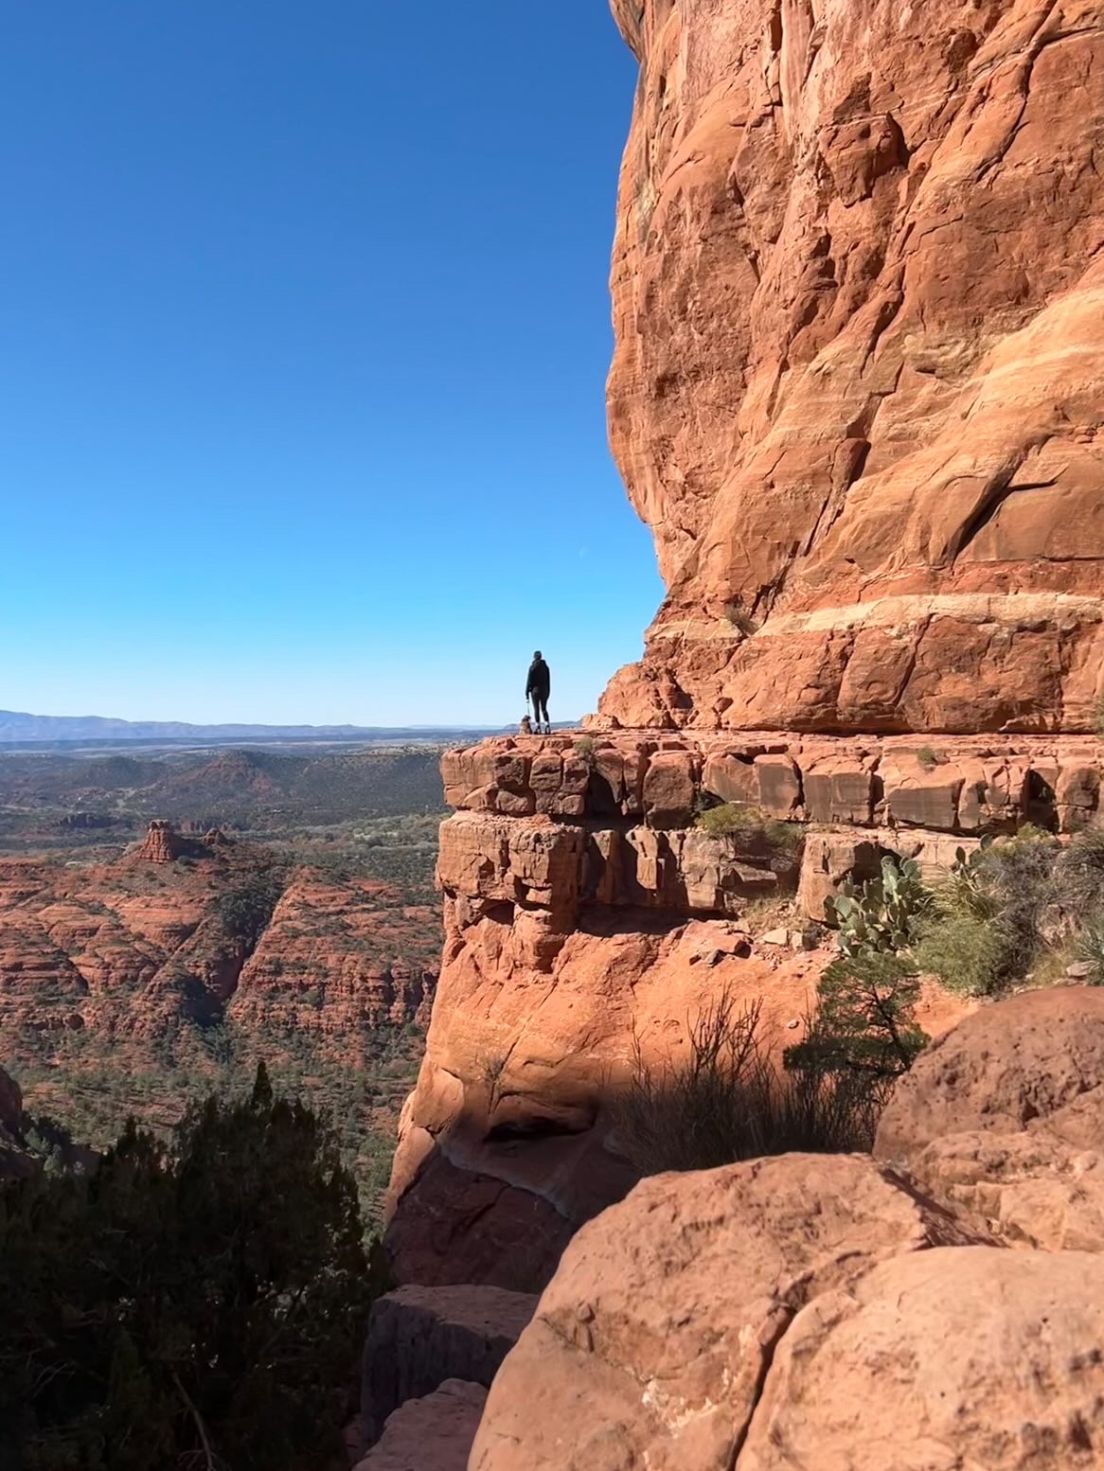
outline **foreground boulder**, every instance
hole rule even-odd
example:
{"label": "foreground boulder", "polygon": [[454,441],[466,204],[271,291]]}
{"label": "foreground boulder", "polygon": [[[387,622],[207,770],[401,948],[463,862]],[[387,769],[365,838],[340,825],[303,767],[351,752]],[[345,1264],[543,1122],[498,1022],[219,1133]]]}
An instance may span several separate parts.
{"label": "foreground boulder", "polygon": [[373,1304],[365,1346],[361,1414],[368,1445],[381,1436],[386,1420],[406,1401],[427,1396],[451,1379],[489,1387],[500,1365],[533,1315],[537,1298],[488,1286],[461,1285],[438,1287],[406,1286],[386,1295]]}
{"label": "foreground boulder", "polygon": [[[947,1471],[967,1467],[985,1471],[1084,1471],[1101,1466],[1104,1448],[1104,1258],[1077,1253],[1008,1252],[989,1246],[907,1255],[879,1265],[858,1282],[815,1299],[794,1321],[777,1350],[745,1445],[735,1463],[736,1471],[792,1471],[798,1467],[827,1471]],[[706,1462],[684,1462],[687,1471]]]}
{"label": "foreground boulder", "polygon": [[966,1239],[947,1215],[913,1197],[893,1175],[862,1157],[789,1155],[695,1174],[659,1176],[645,1181],[623,1202],[583,1228],[572,1242],[533,1319],[495,1380],[472,1454],[471,1471],[624,1471],[641,1466],[672,1471],[728,1471],[750,1423],[776,1345],[804,1304],[820,1293],[846,1289],[884,1258]]}
{"label": "foreground boulder", "polygon": [[1005,1134],[961,1133],[933,1141],[909,1162],[909,1175],[923,1190],[976,1228],[1011,1246],[1028,1246],[1056,1250],[1104,1251],[1104,1154],[1097,1150],[1072,1147],[1046,1129]]}

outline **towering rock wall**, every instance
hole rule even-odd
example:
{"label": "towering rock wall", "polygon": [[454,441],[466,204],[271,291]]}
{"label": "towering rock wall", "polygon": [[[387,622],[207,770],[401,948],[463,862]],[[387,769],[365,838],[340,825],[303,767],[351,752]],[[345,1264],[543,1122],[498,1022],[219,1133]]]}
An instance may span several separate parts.
{"label": "towering rock wall", "polygon": [[[538,1287],[567,1236],[622,1188],[610,1104],[640,1045],[667,1056],[685,1044],[687,1022],[723,992],[764,1004],[772,1044],[793,1040],[826,957],[773,949],[747,912],[786,890],[776,851],[705,834],[694,820],[700,803],[734,802],[805,829],[797,908],[814,919],[841,878],[870,876],[888,851],[945,871],[958,848],[1028,821],[1067,834],[1096,816],[1101,753],[1090,732],[1104,676],[1104,194],[1097,159],[1104,144],[1104,24],[1088,0],[612,0],[615,16],[642,67],[622,176],[612,279],[616,348],[609,389],[610,439],[636,509],[652,527],[668,594],[649,633],[644,661],[614,676],[589,739],[496,741],[445,758],[446,797],[459,813],[444,825],[440,858],[447,941],[422,1074],[406,1110],[393,1183],[392,1255],[401,1278]],[[934,1010],[924,1023],[934,1035],[954,1018]]]}
{"label": "towering rock wall", "polygon": [[601,711],[623,725],[876,731],[1077,731],[1090,729],[1101,686],[1104,531],[1104,201],[1099,160],[1104,137],[1104,32],[1096,0],[614,0],[614,13],[642,68],[623,171],[612,279],[616,348],[609,389],[610,440],[634,505],[653,530],[668,594],[649,633],[645,659],[614,677]]}

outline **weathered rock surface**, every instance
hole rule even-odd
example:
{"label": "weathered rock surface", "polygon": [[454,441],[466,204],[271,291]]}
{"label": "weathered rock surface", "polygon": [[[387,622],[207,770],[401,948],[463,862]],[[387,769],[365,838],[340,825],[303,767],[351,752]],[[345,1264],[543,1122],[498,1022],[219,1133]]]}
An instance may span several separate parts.
{"label": "weathered rock surface", "polygon": [[965,1239],[949,1218],[910,1195],[893,1175],[858,1157],[792,1155],[694,1174],[661,1176],[645,1181],[624,1201],[582,1229],[570,1246],[532,1321],[496,1379],[472,1454],[471,1471],[620,1471],[644,1465],[664,1471],[728,1471],[743,1440],[778,1341],[810,1298],[849,1288],[883,1258]]}
{"label": "weathered rock surface", "polygon": [[369,1445],[382,1434],[385,1422],[405,1401],[426,1397],[450,1379],[489,1387],[503,1360],[533,1315],[537,1298],[484,1285],[465,1285],[442,1287],[406,1286],[384,1296],[373,1305],[364,1349],[361,1416]]}
{"label": "weathered rock surface", "polygon": [[357,1465],[354,1471],[466,1471],[469,1452],[486,1399],[486,1391],[480,1386],[452,1378],[426,1397],[408,1401],[390,1417],[381,1439]]}
{"label": "weathered rock surface", "polygon": [[[1017,1133],[957,1133],[931,1142],[909,1162],[909,1174],[928,1194],[1005,1245],[1038,1247],[1051,1250],[1104,1251],[1104,1153],[1099,1149],[1073,1147],[1045,1128]],[[1098,1138],[1104,1144],[1104,1119]]]}
{"label": "weathered rock surface", "polygon": [[978,1246],[928,1252],[883,1262],[860,1280],[817,1298],[797,1317],[778,1347],[744,1446],[735,1463],[737,1471],[788,1471],[807,1465],[821,1471],[881,1471],[890,1466],[931,1471],[970,1466],[992,1471],[1084,1471],[1099,1465],[1104,1435],[1104,1257],[1079,1253],[1012,1252]]}
{"label": "weathered rock surface", "polygon": [[976,1012],[924,1053],[898,1087],[882,1119],[875,1146],[875,1154],[908,1172],[925,1192],[1008,1245],[1104,1252],[1104,991],[1081,987],[1063,987],[1020,995]]}
{"label": "weathered rock surface", "polygon": [[428,906],[407,906],[398,891],[370,881],[326,881],[306,870],[296,872],[254,951],[227,928],[220,915],[220,900],[264,875],[274,856],[268,850],[213,834],[203,840],[172,836],[188,863],[158,858],[151,848],[168,840],[160,827],[151,840],[113,862],[72,864],[53,858],[0,860],[0,1029],[30,1028],[45,1034],[81,1030],[113,1037],[154,1038],[183,1019],[208,1022],[230,1013],[245,1031],[293,1028],[348,1039],[391,1024],[427,1024],[434,974],[389,959],[438,922]]}
{"label": "weathered rock surface", "polygon": [[1024,993],[977,1011],[923,1053],[899,1085],[882,1118],[874,1148],[878,1158],[908,1166],[930,1143],[959,1133],[1008,1134],[1045,1129],[1077,1149],[1099,1145],[1104,1127],[1104,990],[1085,987],[1060,987]]}
{"label": "weathered rock surface", "polygon": [[668,1057],[686,1046],[689,1024],[711,999],[727,988],[737,1005],[762,1003],[763,1040],[794,1041],[787,1024],[806,1015],[824,957],[802,953],[750,954],[746,933],[726,920],[650,926],[644,916],[594,908],[568,934],[556,935],[554,952],[546,964],[529,931],[534,918],[541,936],[541,913],[471,913],[460,894],[446,901],[446,954],[418,1084],[404,1112],[392,1181],[395,1206],[387,1241],[399,1279],[427,1282],[477,1280],[532,1292],[542,1289],[573,1230],[626,1193],[635,1177],[610,1140],[610,1104],[632,1067],[636,1039],[647,1057]]}
{"label": "weathered rock surface", "polygon": [[1104,29],[1094,0],[930,0],[920,7],[893,0],[744,0],[734,5],[614,0],[614,12],[642,67],[622,174],[612,282],[616,350],[609,385],[610,440],[634,505],[653,530],[668,595],[650,631],[644,661],[613,678],[601,710],[624,726],[946,731],[1091,729],[1102,664],[1104,293],[1104,186],[1094,161],[1104,126]]}

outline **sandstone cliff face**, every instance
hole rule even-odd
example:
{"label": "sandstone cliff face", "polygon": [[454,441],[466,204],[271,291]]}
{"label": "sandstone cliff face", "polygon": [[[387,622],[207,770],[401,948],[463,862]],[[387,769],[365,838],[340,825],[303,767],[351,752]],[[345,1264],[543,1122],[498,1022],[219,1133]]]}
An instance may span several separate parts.
{"label": "sandstone cliff face", "polygon": [[[1032,813],[1054,826],[1076,826],[1090,817],[1100,785],[1087,742],[957,743],[932,770],[919,761],[915,742],[802,741],[686,733],[654,739],[638,735],[501,739],[445,755],[446,797],[459,810],[442,826],[438,876],[444,895],[445,947],[421,1075],[404,1111],[394,1169],[388,1246],[398,1279],[429,1284],[477,1282],[525,1292],[542,1288],[577,1227],[623,1195],[635,1178],[617,1148],[615,1101],[640,1053],[664,1060],[686,1048],[689,1026],[721,993],[761,1009],[763,1039],[776,1048],[797,1041],[831,947],[808,950],[758,941],[746,915],[798,895],[811,915],[843,875],[876,868],[883,852],[915,854],[936,871],[949,865],[957,847]],[[694,825],[694,810],[708,799],[740,800],[806,832],[803,860],[759,840],[712,836]],[[932,988],[921,1007],[925,1029],[937,1036],[969,1008]]]}
{"label": "sandstone cliff face", "polygon": [[1101,685],[1104,524],[1104,194],[1098,160],[1104,129],[1104,29],[1094,0],[735,0],[614,0],[615,15],[642,66],[623,172],[612,280],[616,351],[608,390],[611,443],[636,509],[653,528],[668,595],[650,631],[644,661],[615,676],[601,708],[621,725],[962,732],[1089,730]]}

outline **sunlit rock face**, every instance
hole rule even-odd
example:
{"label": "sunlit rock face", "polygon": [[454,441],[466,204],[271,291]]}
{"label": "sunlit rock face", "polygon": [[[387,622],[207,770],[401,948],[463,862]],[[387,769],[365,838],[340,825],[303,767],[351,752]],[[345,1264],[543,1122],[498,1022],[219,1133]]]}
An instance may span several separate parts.
{"label": "sunlit rock face", "polygon": [[612,680],[601,711],[623,725],[878,731],[1079,731],[1091,728],[1101,683],[1104,528],[1104,188],[1094,160],[1104,126],[1104,31],[1092,0],[617,0],[612,9],[642,68],[622,175],[612,282],[616,348],[608,392],[611,443],[634,505],[652,528],[668,594],[649,633],[644,659]]}

